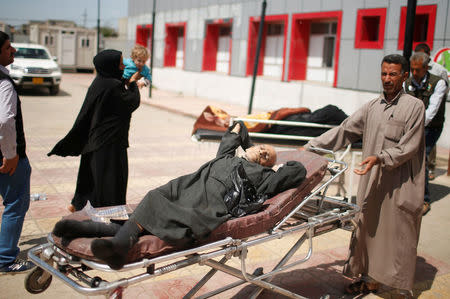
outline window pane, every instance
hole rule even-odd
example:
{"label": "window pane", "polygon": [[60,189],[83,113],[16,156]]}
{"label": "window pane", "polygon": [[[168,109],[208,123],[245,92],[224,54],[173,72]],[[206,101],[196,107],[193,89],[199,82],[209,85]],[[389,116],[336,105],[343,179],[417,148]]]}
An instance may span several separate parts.
{"label": "window pane", "polygon": [[317,22],[311,24],[311,34],[328,34],[329,32],[330,23],[317,23]]}
{"label": "window pane", "polygon": [[323,67],[332,67],[333,65],[334,44],[335,39],[334,37],[325,37],[324,41],[323,56]]}
{"label": "window pane", "polygon": [[337,30],[337,24],[338,23],[334,22],[332,23],[331,24],[331,34],[336,34]]}
{"label": "window pane", "polygon": [[220,26],[219,31],[219,35],[222,36],[227,36],[231,35],[231,26]]}
{"label": "window pane", "polygon": [[427,41],[428,22],[429,16],[428,14],[423,14],[419,15],[416,15],[415,19],[414,30],[414,36],[413,38],[414,42],[423,42]]}
{"label": "window pane", "polygon": [[361,40],[364,41],[378,41],[379,35],[380,17],[378,16],[366,16],[362,18],[362,29]]}
{"label": "window pane", "polygon": [[17,58],[24,58],[43,59],[49,59],[49,56],[46,51],[42,49],[24,48],[17,48],[17,52],[13,55]]}
{"label": "window pane", "polygon": [[267,33],[267,35],[281,35],[284,30],[284,25],[282,24],[268,24]]}

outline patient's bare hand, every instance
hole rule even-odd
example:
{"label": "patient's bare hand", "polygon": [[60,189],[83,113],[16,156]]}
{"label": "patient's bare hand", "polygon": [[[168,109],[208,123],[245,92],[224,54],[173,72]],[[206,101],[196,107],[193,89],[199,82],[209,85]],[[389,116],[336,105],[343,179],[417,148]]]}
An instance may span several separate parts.
{"label": "patient's bare hand", "polygon": [[235,133],[239,133],[241,128],[240,125],[240,123],[237,123],[234,128],[233,128],[231,132]]}

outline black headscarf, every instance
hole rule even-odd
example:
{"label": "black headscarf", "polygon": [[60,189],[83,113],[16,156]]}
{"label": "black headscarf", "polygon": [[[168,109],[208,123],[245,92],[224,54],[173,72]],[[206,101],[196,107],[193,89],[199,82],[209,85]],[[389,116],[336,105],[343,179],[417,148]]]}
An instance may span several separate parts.
{"label": "black headscarf", "polygon": [[94,57],[93,62],[96,70],[99,75],[106,78],[110,78],[121,79],[123,74],[123,70],[120,70],[119,65],[120,67],[120,60],[122,56],[122,52],[116,50],[108,49],[100,52]]}
{"label": "black headscarf", "polygon": [[93,60],[97,73],[96,77],[89,88],[82,107],[72,128],[66,136],[55,145],[48,155],[71,156],[75,156],[94,151],[105,145],[113,143],[120,144],[124,147],[128,147],[128,130],[132,112],[139,106],[140,98],[139,90],[134,82],[126,89],[122,80],[123,71],[119,69],[122,52],[115,50],[104,50],[97,54]]}

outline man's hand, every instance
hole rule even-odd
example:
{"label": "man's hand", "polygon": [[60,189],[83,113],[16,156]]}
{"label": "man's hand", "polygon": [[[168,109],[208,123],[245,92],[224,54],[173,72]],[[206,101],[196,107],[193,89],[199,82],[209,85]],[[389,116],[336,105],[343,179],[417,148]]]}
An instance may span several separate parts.
{"label": "man's hand", "polygon": [[1,167],[0,165],[0,173],[3,173],[8,174],[11,176],[13,175],[17,167],[18,161],[19,161],[19,157],[17,154],[16,156],[10,159],[5,159],[7,158],[3,157],[3,163]]}
{"label": "man's hand", "polygon": [[234,133],[238,134],[240,132],[241,126],[240,128],[240,123],[237,123],[234,128],[233,128],[231,132]]}
{"label": "man's hand", "polygon": [[366,165],[366,167],[365,168],[361,170],[359,169],[355,169],[354,172],[355,173],[359,175],[364,175],[369,171],[370,171],[373,166],[379,164],[380,162],[379,158],[376,156],[370,156],[365,159],[359,164],[361,166]]}

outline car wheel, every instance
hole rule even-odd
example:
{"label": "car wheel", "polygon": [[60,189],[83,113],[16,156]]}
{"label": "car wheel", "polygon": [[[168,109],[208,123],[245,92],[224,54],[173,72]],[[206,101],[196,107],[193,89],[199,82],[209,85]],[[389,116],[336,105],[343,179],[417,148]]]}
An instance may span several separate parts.
{"label": "car wheel", "polygon": [[59,85],[56,85],[49,87],[50,94],[53,95],[54,95],[58,94],[59,90]]}

